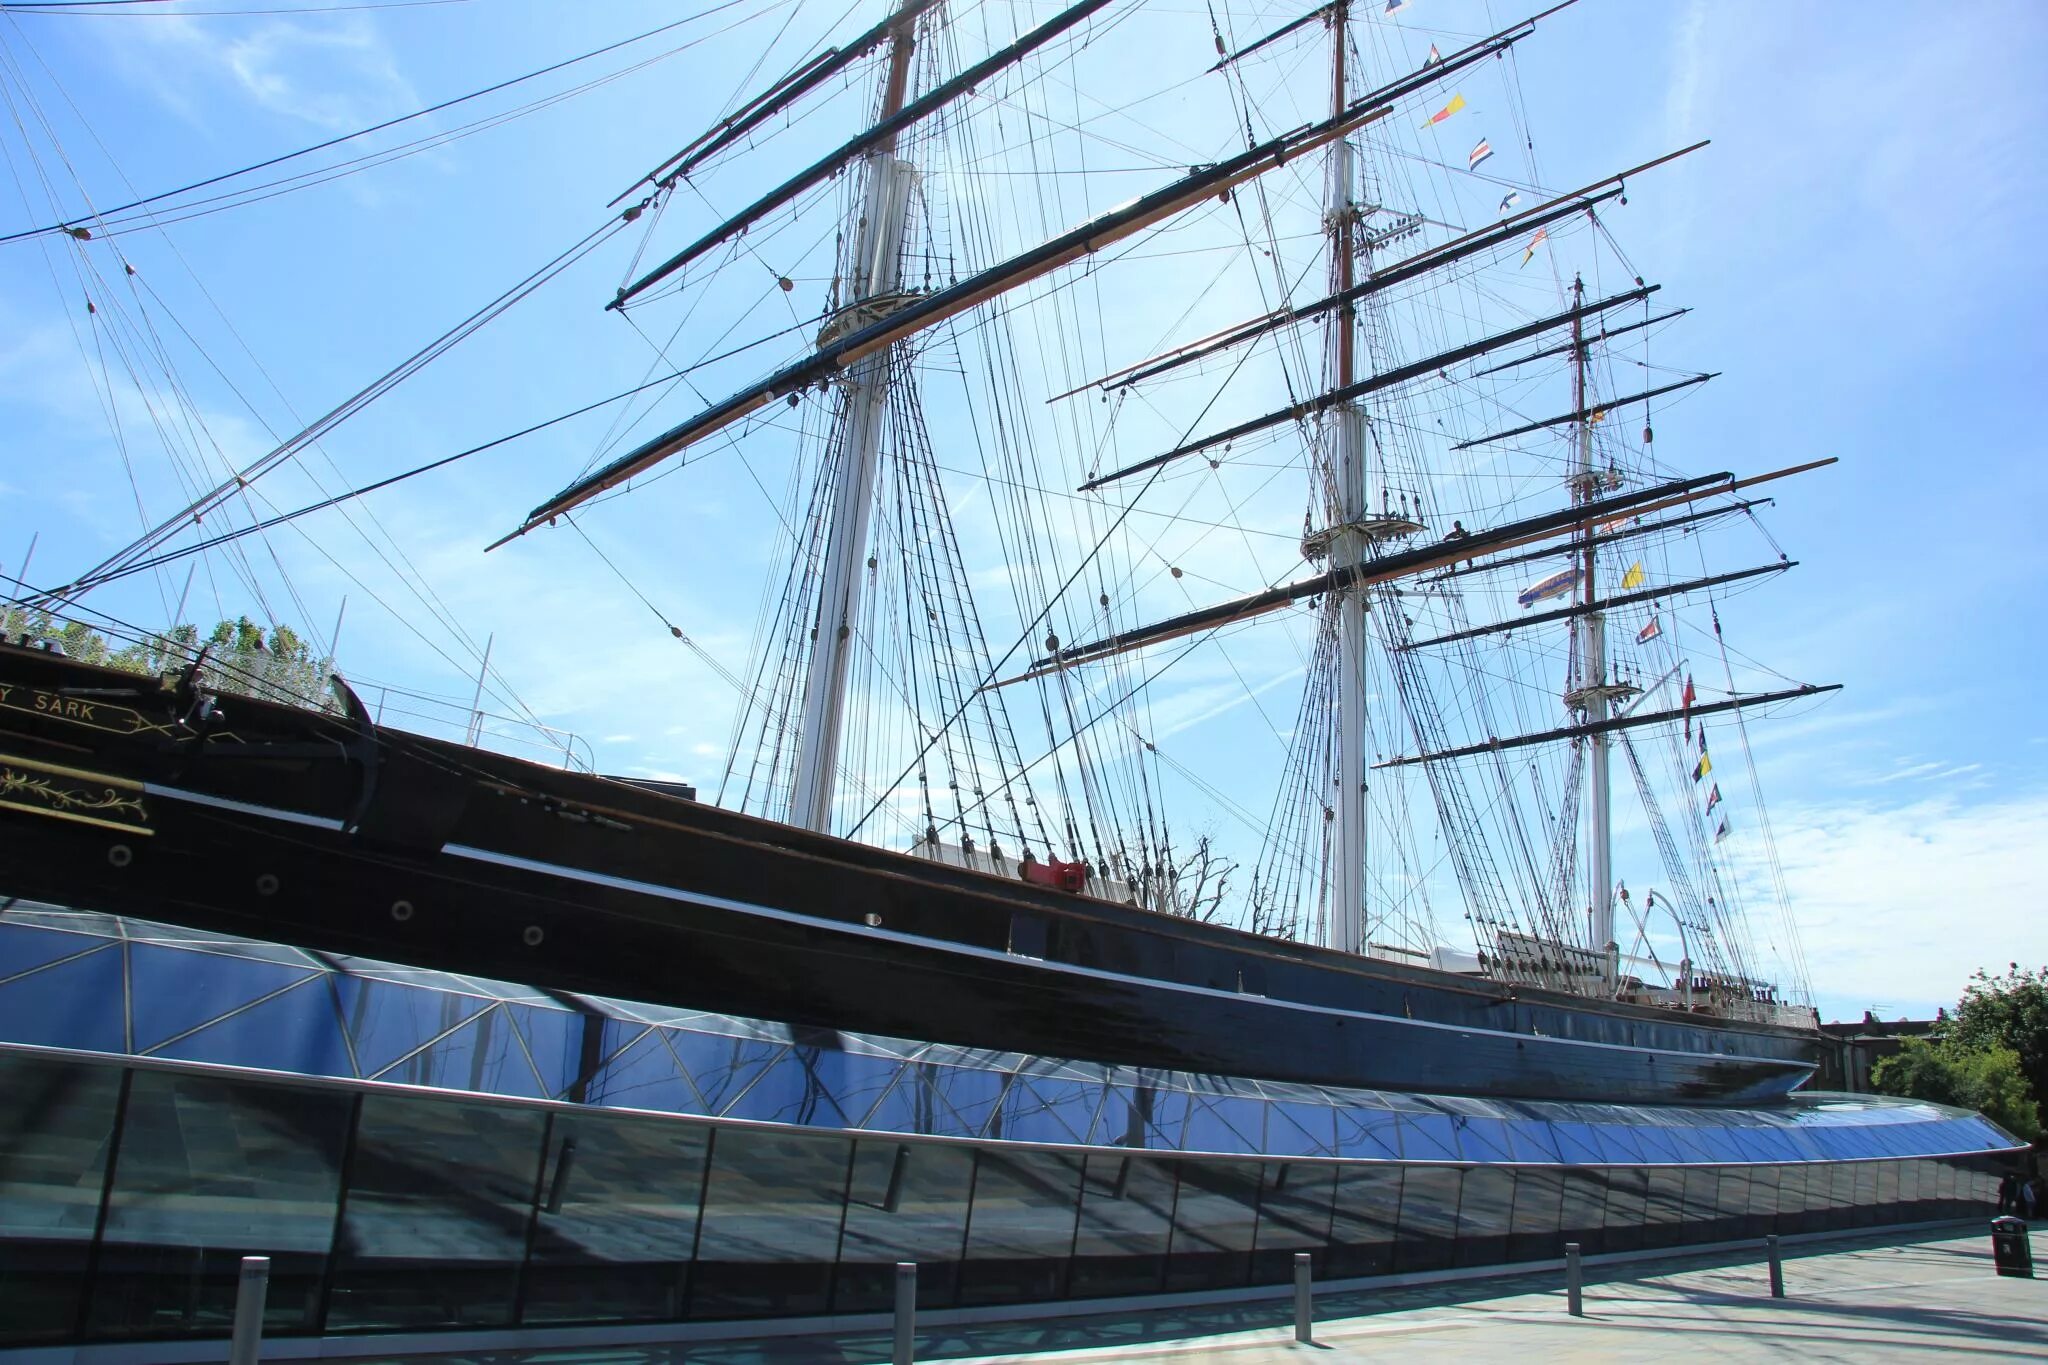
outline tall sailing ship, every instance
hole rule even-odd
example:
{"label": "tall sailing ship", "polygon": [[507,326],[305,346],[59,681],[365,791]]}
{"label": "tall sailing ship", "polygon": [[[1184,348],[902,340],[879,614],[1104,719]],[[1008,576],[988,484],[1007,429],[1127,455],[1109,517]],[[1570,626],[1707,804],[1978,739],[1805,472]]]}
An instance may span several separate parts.
{"label": "tall sailing ship", "polygon": [[[1494,149],[1465,114],[1483,83],[1516,110],[1509,56],[1565,5],[1445,52],[1402,25],[1407,3],[1328,4],[1241,38],[1216,28],[1209,80],[1228,92],[1238,145],[1201,162],[1077,123],[1074,111],[1111,105],[1099,51],[1140,5],[1084,0],[999,41],[941,0],[907,0],[854,39],[813,53],[626,190],[601,238],[635,243],[634,270],[606,307],[703,329],[729,357],[782,348],[786,362],[574,479],[490,547],[602,525],[596,505],[710,449],[783,441],[803,455],[781,506],[781,554],[715,794],[508,757],[478,742],[398,729],[326,663],[283,677],[273,651],[124,628],[90,606],[103,586],[263,531],[245,491],[360,406],[353,399],[69,583],[18,588],[0,649],[0,893],[528,983],[839,1029],[1126,1065],[1366,1088],[1647,1103],[1768,1102],[1811,1075],[1816,1037],[1790,923],[1751,928],[1784,910],[1756,791],[1733,845],[1722,783],[1747,764],[1747,720],[1829,688],[1740,685],[1719,616],[1727,594],[1792,564],[1713,568],[1702,551],[1755,519],[1781,469],[1684,475],[1656,459],[1650,411],[1713,376],[1652,368],[1647,345],[1677,319],[1613,244],[1608,214],[1687,147],[1559,194],[1494,175]],[[1179,763],[1153,701],[1190,657],[1233,675],[1284,751],[1269,798]],[[1136,198],[1016,242],[1065,203],[1076,145],[1176,165]],[[873,92],[861,132],[760,179],[814,105],[850,88]],[[680,232],[706,180],[742,163],[758,192],[741,210]],[[1191,789],[1250,832],[1249,851],[1169,820],[1168,794]],[[1277,660],[1302,697],[1285,727],[1257,701]],[[76,251],[103,250],[123,222],[98,216],[61,225]],[[708,325],[699,315],[761,282],[771,304]],[[131,642],[105,653],[69,620]]]}

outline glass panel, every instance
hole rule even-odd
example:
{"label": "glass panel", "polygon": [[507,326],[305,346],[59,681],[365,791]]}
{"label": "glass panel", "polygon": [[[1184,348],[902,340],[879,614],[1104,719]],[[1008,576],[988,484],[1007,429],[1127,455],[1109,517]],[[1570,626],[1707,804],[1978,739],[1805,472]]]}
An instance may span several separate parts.
{"label": "glass panel", "polygon": [[894,1263],[907,1260],[918,1264],[918,1306],[935,1308],[950,1305],[955,1297],[973,1179],[973,1150],[964,1146],[893,1143],[861,1139],[857,1144],[834,1295],[835,1312],[885,1311],[894,1306]]}
{"label": "glass panel", "polygon": [[1829,1163],[1830,1173],[1830,1197],[1829,1228],[1837,1230],[1854,1226],[1857,1211],[1855,1193],[1856,1168],[1860,1163],[1848,1160],[1836,1160]]}
{"label": "glass panel", "polygon": [[1644,1226],[1648,1216],[1646,1205],[1649,1181],[1648,1174],[1640,1168],[1609,1168],[1604,1174],[1606,1188],[1602,1240],[1603,1251],[1618,1253],[1637,1251],[1644,1246]]}
{"label": "glass panel", "polygon": [[1748,1185],[1752,1168],[1744,1166],[1726,1166],[1719,1169],[1715,1205],[1715,1216],[1708,1240],[1715,1241],[1735,1240],[1745,1236],[1749,1204]]}
{"label": "glass panel", "polygon": [[1647,1172],[1646,1208],[1643,1245],[1647,1250],[1678,1245],[1683,1236],[1685,1211],[1684,1202],[1685,1170],[1677,1167],[1652,1167]]}
{"label": "glass panel", "polygon": [[1858,1227],[1871,1226],[1880,1221],[1877,1199],[1877,1172],[1883,1162],[1864,1161],[1855,1163],[1852,1200],[1854,1204],[1852,1225]]}
{"label": "glass panel", "polygon": [[1784,1236],[1806,1232],[1808,1225],[1806,1212],[1807,1168],[1804,1164],[1791,1164],[1779,1168],[1776,1231]]}
{"label": "glass panel", "polygon": [[265,1316],[266,1331],[306,1332],[316,1328],[319,1287],[334,1236],[341,1162],[354,1099],[340,1092],[229,1082],[209,1077],[137,1070],[131,1082],[90,1315],[92,1333],[112,1336],[225,1335],[231,1327],[242,1256],[267,1254],[272,1262]]}
{"label": "glass panel", "polygon": [[[1577,1242],[1585,1255],[1596,1255],[1612,1249],[1606,1243],[1603,1231],[1603,1214],[1607,1188],[1600,1172],[1573,1168],[1562,1172],[1564,1184],[1558,1232],[1552,1250],[1537,1253],[1541,1256],[1562,1256],[1562,1243]],[[1521,1232],[1521,1209],[1518,1190],[1518,1201],[1516,1213],[1517,1233]]]}
{"label": "glass panel", "polygon": [[1035,1301],[1062,1297],[1074,1239],[1082,1159],[1062,1153],[982,1149],[978,1155],[969,1227],[967,1258],[961,1269],[961,1302],[967,1305]]}
{"label": "glass panel", "polygon": [[[1459,1206],[1454,1264],[1459,1267],[1495,1265],[1507,1260],[1516,1179],[1513,1169],[1498,1167],[1472,1167],[1465,1172]],[[1554,1200],[1558,1191],[1553,1185],[1548,1191]],[[1556,1218],[1554,1204],[1550,1216]]]}
{"label": "glass panel", "polygon": [[523,1323],[679,1318],[684,1314],[689,1267],[693,1254],[709,1130],[700,1127],[599,1115],[559,1114],[554,1125],[524,1293]]}
{"label": "glass panel", "polygon": [[1337,1279],[1390,1273],[1402,1195],[1403,1169],[1393,1165],[1355,1165],[1339,1167],[1329,1240],[1327,1276]]}
{"label": "glass panel", "polygon": [[1711,1166],[1685,1167],[1683,1194],[1684,1205],[1682,1239],[1687,1245],[1718,1240],[1715,1226],[1719,1213],[1719,1169]]}
{"label": "glass panel", "polygon": [[1263,1168],[1252,1276],[1253,1283],[1282,1283],[1291,1279],[1294,1253],[1309,1252],[1315,1274],[1327,1276],[1326,1259],[1336,1168],[1327,1164],[1275,1163]]}
{"label": "glass panel", "polygon": [[1259,1164],[1251,1162],[1185,1161],[1178,1163],[1179,1184],[1166,1285],[1169,1290],[1232,1287],[1246,1283],[1256,1223],[1260,1184]]}
{"label": "glass panel", "polygon": [[529,1110],[382,1094],[366,1096],[361,1103],[327,1325],[330,1329],[506,1325],[511,1321],[518,1269],[524,1254],[541,1157],[544,1116]]}
{"label": "glass panel", "polygon": [[825,1312],[838,1248],[852,1142],[842,1137],[774,1132],[743,1128],[720,1128],[713,1138],[689,1311],[697,1319]]}
{"label": "glass panel", "polygon": [[1394,1271],[1404,1273],[1448,1268],[1452,1261],[1458,1222],[1462,1171],[1456,1167],[1419,1166],[1407,1168],[1402,1178],[1399,1232],[1395,1254]]}
{"label": "glass panel", "polygon": [[75,1332],[90,1244],[100,1208],[121,1072],[113,1066],[91,1066],[19,1057],[0,1057],[0,1212],[0,1342],[17,1343],[69,1337]]}
{"label": "glass panel", "polygon": [[1877,1184],[1875,1202],[1877,1210],[1876,1221],[1880,1225],[1904,1221],[1899,1204],[1899,1168],[1903,1163],[1895,1161],[1878,1162],[1876,1174]]}
{"label": "glass panel", "polygon": [[1169,1242],[1175,1183],[1171,1163],[1128,1156],[1094,1154],[1087,1158],[1078,1227],[1075,1235],[1070,1294],[1076,1297],[1158,1292]]}
{"label": "glass panel", "polygon": [[[1516,1261],[1562,1257],[1562,1240],[1559,1236],[1562,1214],[1563,1188],[1562,1172],[1554,1168],[1521,1167],[1515,1174],[1516,1186],[1507,1258]],[[1591,1248],[1581,1247],[1590,1254]]]}
{"label": "glass panel", "polygon": [[1746,1219],[1743,1235],[1751,1238],[1767,1236],[1776,1231],[1776,1211],[1779,1200],[1779,1168],[1772,1166],[1758,1166],[1750,1169]]}

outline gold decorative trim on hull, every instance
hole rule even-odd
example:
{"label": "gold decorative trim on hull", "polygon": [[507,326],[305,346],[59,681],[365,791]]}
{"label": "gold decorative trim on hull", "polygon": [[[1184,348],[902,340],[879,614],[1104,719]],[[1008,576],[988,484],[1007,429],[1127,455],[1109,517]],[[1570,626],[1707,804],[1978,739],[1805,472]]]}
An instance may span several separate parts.
{"label": "gold decorative trim on hull", "polygon": [[152,835],[140,784],[106,775],[0,754],[0,808],[147,836]]}

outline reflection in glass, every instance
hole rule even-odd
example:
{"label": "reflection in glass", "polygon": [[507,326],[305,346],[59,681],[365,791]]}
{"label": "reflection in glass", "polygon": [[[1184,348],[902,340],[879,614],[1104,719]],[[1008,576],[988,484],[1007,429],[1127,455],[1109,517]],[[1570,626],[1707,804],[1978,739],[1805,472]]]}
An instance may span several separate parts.
{"label": "reflection in glass", "polygon": [[1685,1168],[1664,1166],[1648,1168],[1643,1239],[1644,1249],[1656,1249],[1678,1245],[1683,1235]]}
{"label": "reflection in glass", "polygon": [[1851,1225],[1857,1227],[1871,1226],[1880,1221],[1877,1197],[1877,1171],[1885,1163],[1870,1161],[1853,1162],[1854,1180],[1852,1198],[1854,1205],[1854,1214]]}
{"label": "reflection in glass", "polygon": [[1389,1273],[1393,1267],[1393,1249],[1399,1223],[1404,1171],[1399,1166],[1378,1164],[1339,1167],[1329,1240],[1330,1246],[1326,1275],[1338,1279]]}
{"label": "reflection in glass", "polygon": [[121,1073],[114,1068],[11,1056],[0,1058],[0,1202],[0,1342],[19,1343],[70,1337],[75,1330],[90,1245],[100,1206]]}
{"label": "reflection in glass", "polygon": [[[1559,1169],[1523,1167],[1516,1172],[1516,1188],[1507,1258],[1515,1261],[1554,1258],[1563,1255],[1559,1232],[1562,1216],[1563,1174]],[[1593,1248],[1582,1244],[1582,1250],[1591,1255]],[[1598,1226],[1598,1214],[1596,1210],[1593,1225]]]}
{"label": "reflection in glass", "polygon": [[709,1135],[706,1129],[650,1120],[592,1114],[561,1114],[553,1124],[523,1299],[522,1323],[679,1318],[683,1313]]}
{"label": "reflection in glass", "polygon": [[833,1301],[835,1312],[885,1311],[893,1306],[894,1263],[907,1260],[917,1263],[919,1307],[950,1306],[956,1292],[973,1176],[973,1152],[951,1145],[911,1144],[864,1139],[857,1142]]}
{"label": "reflection in glass", "polygon": [[90,1314],[95,1335],[225,1335],[231,1326],[242,1256],[263,1254],[272,1260],[265,1316],[267,1330],[304,1332],[315,1328],[319,1285],[333,1237],[341,1160],[354,1101],[340,1092],[223,1081],[203,1076],[139,1070],[132,1077]]}
{"label": "reflection in glass", "polygon": [[1779,1199],[1779,1168],[1772,1166],[1759,1166],[1750,1168],[1747,1213],[1742,1235],[1746,1237],[1764,1237],[1776,1231],[1776,1210]]}
{"label": "reflection in glass", "polygon": [[1263,1168],[1252,1276],[1252,1283],[1282,1283],[1291,1279],[1293,1254],[1309,1251],[1315,1275],[1328,1275],[1325,1250],[1331,1227],[1331,1214],[1336,1168],[1328,1165],[1301,1163],[1272,1163]]}
{"label": "reflection in glass", "polygon": [[1170,1163],[1127,1155],[1094,1153],[1087,1158],[1076,1236],[1070,1292],[1074,1297],[1151,1293],[1160,1287],[1168,1245],[1175,1191]]}
{"label": "reflection in glass", "polygon": [[1620,1253],[1640,1250],[1644,1244],[1644,1225],[1648,1216],[1646,1205],[1649,1177],[1643,1168],[1612,1168],[1599,1175],[1605,1186],[1605,1205],[1601,1241],[1603,1252]]}
{"label": "reflection in glass", "polygon": [[1462,1173],[1457,1167],[1420,1166],[1407,1169],[1402,1178],[1400,1214],[1394,1264],[1396,1274],[1448,1268],[1451,1264],[1457,1229]]}
{"label": "reflection in glass", "polygon": [[371,1094],[361,1100],[327,1325],[331,1329],[507,1325],[512,1320],[514,1293],[533,1210],[545,1119],[540,1112],[396,1094]]}
{"label": "reflection in glass", "polygon": [[983,1150],[978,1156],[969,1229],[967,1259],[961,1270],[961,1302],[967,1305],[1061,1298],[1073,1244],[1082,1159],[1059,1152]]}
{"label": "reflection in glass", "polygon": [[[1607,1190],[1599,1172],[1569,1167],[1561,1172],[1564,1184],[1558,1231],[1550,1250],[1536,1253],[1539,1257],[1562,1256],[1562,1243],[1577,1242],[1585,1255],[1599,1254],[1616,1249],[1606,1244],[1604,1233],[1604,1204]],[[1521,1209],[1519,1191],[1516,1214],[1517,1232],[1521,1231]]]}
{"label": "reflection in glass", "polygon": [[837,1250],[852,1142],[842,1137],[721,1127],[713,1137],[691,1299],[693,1318],[780,1316],[826,1311]]}
{"label": "reflection in glass", "polygon": [[[1466,1169],[1459,1203],[1454,1265],[1464,1267],[1494,1264],[1507,1259],[1517,1173],[1511,1168],[1480,1166]],[[1550,1217],[1555,1220],[1557,1189],[1553,1184],[1547,1191],[1551,1204]]]}
{"label": "reflection in glass", "polygon": [[1166,1283],[1168,1290],[1232,1287],[1246,1283],[1249,1273],[1249,1258],[1255,1232],[1260,1184],[1259,1165],[1253,1161],[1179,1161],[1179,1189],[1173,1217],[1173,1231]]}

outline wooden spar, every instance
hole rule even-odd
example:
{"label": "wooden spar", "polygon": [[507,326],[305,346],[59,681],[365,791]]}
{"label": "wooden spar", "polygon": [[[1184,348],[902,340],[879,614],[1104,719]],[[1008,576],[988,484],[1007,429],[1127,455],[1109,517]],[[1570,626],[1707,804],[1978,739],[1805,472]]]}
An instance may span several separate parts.
{"label": "wooden spar", "polygon": [[1207,72],[1212,74],[1326,17],[1342,0],[1332,0],[1306,13],[1238,50],[1224,54]]}
{"label": "wooden spar", "polygon": [[1596,722],[1563,727],[1549,731],[1493,740],[1427,754],[1402,756],[1374,764],[1375,769],[1404,766],[1463,757],[1666,722],[1690,716],[1695,718],[1735,709],[1818,695],[1840,690],[1841,684],[1807,685],[1653,713],[1618,716]]}
{"label": "wooden spar", "polygon": [[995,688],[1044,676],[1066,666],[1112,657],[1167,640],[1252,619],[1328,590],[1335,581],[1376,584],[1451,566],[1459,561],[1528,545],[1591,521],[1609,520],[1620,514],[1645,515],[1707,497],[1718,496],[1838,463],[1835,456],[1741,479],[1724,472],[1656,485],[1638,492],[1572,507],[1463,538],[1396,554],[1348,570],[1337,569],[1303,580],[1062,651],[1017,675],[987,685]]}
{"label": "wooden spar", "polygon": [[852,160],[895,139],[898,133],[947,105],[982,82],[1108,6],[1114,0],[1080,0],[1014,42],[981,60],[878,122],[804,170],[777,186],[623,289],[606,307],[614,310],[812,187],[826,181]]}
{"label": "wooden spar", "polygon": [[[1596,535],[1597,544],[1606,545],[1691,524],[1712,518],[1736,514],[1767,501],[1760,499],[1739,502],[1723,507],[1710,508],[1642,525]],[[1561,546],[1547,548],[1489,560],[1486,564],[1467,568],[1452,568],[1423,581],[1432,583],[1466,575],[1490,572],[1566,552]]]}
{"label": "wooden spar", "polygon": [[[833,176],[845,164],[926,117],[1108,5],[1113,0],[1081,0],[1015,42],[970,67],[878,123],[730,217],[665,262],[620,291],[607,308],[617,308],[810,188]],[[1434,84],[1448,75],[1502,51],[1533,30],[1534,17],[1472,44],[1442,61],[1354,102],[1352,108],[1392,102]]]}
{"label": "wooden spar", "polygon": [[687,176],[711,157],[741,139],[854,62],[868,55],[907,23],[912,23],[940,0],[907,0],[898,10],[844,46],[826,50],[782,78],[777,83],[702,134],[622,192],[608,206],[615,206],[642,186],[651,184],[665,189]]}
{"label": "wooden spar", "polygon": [[1350,304],[1450,263],[1517,240],[1523,232],[1555,222],[1619,196],[1627,179],[1711,145],[1703,140],[1597,181],[1470,232],[1374,272],[1372,277],[1352,288],[1291,310],[1279,310],[1111,373],[1061,397],[1124,378],[1124,385],[1140,382],[1277,329]]}
{"label": "wooden spar", "polygon": [[1558,220],[1617,195],[1621,191],[1614,190],[1559,207],[1532,223],[1522,223],[1511,229],[1490,228],[1388,266],[1357,285],[1295,308],[1278,310],[1224,329],[1213,335],[1138,362],[1083,385],[1062,398],[1092,387],[1129,387],[1288,326],[1335,311],[1459,260],[1518,239],[1526,228]]}
{"label": "wooden spar", "polygon": [[1355,107],[1343,116],[1275,138],[1223,162],[1191,174],[1121,208],[1107,212],[1023,254],[920,299],[878,321],[845,336],[634,449],[534,509],[520,526],[486,548],[494,549],[760,409],[774,399],[793,394],[836,373],[863,356],[1028,283],[1219,194],[1391,113],[1390,106]]}
{"label": "wooden spar", "polygon": [[1082,483],[1080,491],[1087,492],[1188,455],[1433,373],[1445,367],[1502,346],[1512,344],[1603,311],[1640,301],[1661,287],[1652,285],[1578,307],[1384,372],[1197,439],[1166,452]]}
{"label": "wooden spar", "polygon": [[[1325,17],[1336,7],[1338,0],[1332,0],[1265,35],[1242,48],[1224,55],[1207,72],[1214,73]],[[1574,4],[1576,0],[1563,1],[1520,22],[1515,28],[1530,26]]]}
{"label": "wooden spar", "polygon": [[1670,384],[1585,406],[1571,412],[1533,422],[1516,428],[1457,443],[1451,449],[1460,450],[1529,433],[1546,428],[1584,419],[1594,414],[1703,383],[1719,375],[1719,371],[1695,376]]}
{"label": "wooden spar", "polygon": [[1569,606],[1514,619],[1496,622],[1402,645],[1403,650],[1416,650],[1578,617],[1590,611],[1635,604],[1768,574],[1785,572],[1797,566],[1796,560],[1775,563],[1608,597],[1595,604]]}
{"label": "wooden spar", "polygon": [[[1585,339],[1586,344],[1595,344],[1686,315],[1693,310],[1688,307],[1614,328],[1605,328]],[[1569,352],[1573,343],[1567,343],[1541,350],[1472,372],[1471,378],[1482,377],[1524,364]]]}
{"label": "wooden spar", "polygon": [[1334,568],[1308,578],[1090,643],[1061,650],[1049,658],[1035,662],[1027,672],[994,685],[999,686],[1037,676],[1071,664],[1105,658],[1160,641],[1226,625],[1266,613],[1340,586],[1387,582],[1480,554],[1513,547],[1578,526],[1587,516],[1608,517],[1635,510],[1654,499],[1703,496],[1724,489],[1733,476],[1725,472],[1676,481],[1539,516],[1451,541],[1397,553],[1355,566]]}
{"label": "wooden spar", "polygon": [[1108,386],[1109,382],[1160,360],[1170,358],[1230,336],[1246,326],[1255,326],[1276,319],[1294,320],[1287,309],[1276,309],[1247,323],[1237,323],[1154,356],[1133,363],[1046,399],[1047,404],[1055,403],[1098,386]]}

